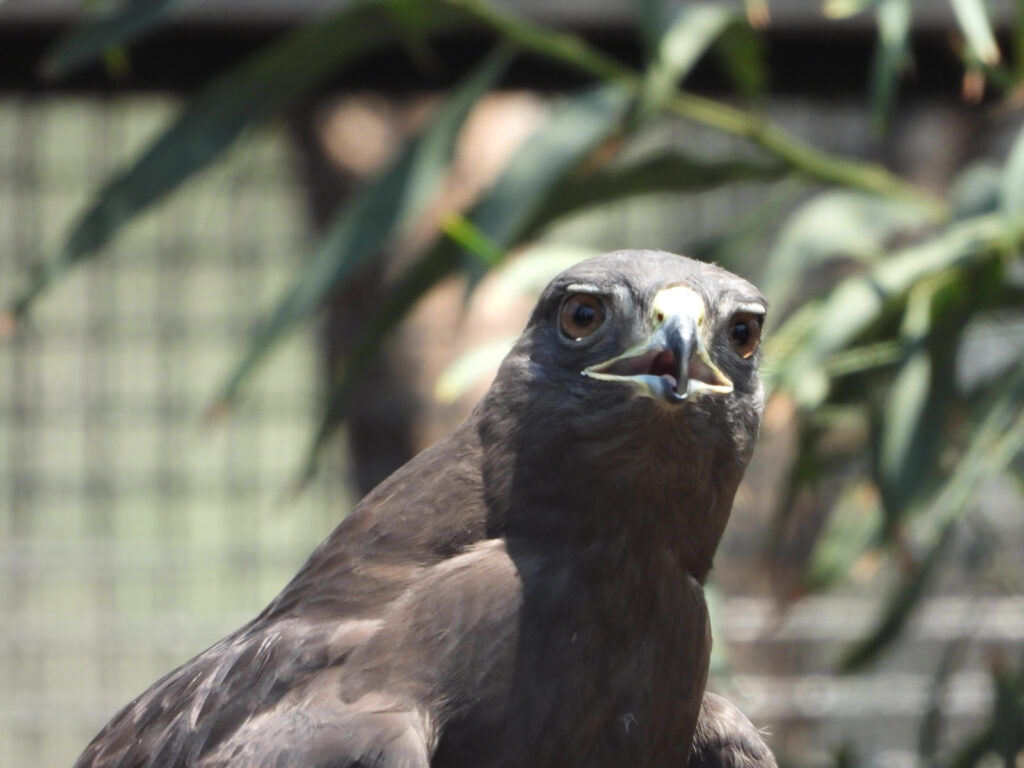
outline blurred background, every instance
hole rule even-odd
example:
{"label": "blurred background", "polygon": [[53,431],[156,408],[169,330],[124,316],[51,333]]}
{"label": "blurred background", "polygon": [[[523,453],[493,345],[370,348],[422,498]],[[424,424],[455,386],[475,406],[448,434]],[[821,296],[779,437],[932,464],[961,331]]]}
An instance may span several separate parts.
{"label": "blurred background", "polygon": [[764,727],[782,766],[1024,766],[1024,263],[1020,256],[1024,195],[1024,5],[1006,0],[750,0],[743,2],[394,0],[270,2],[265,0],[0,1],[0,301],[0,612],[0,765],[68,766],[110,715],[148,684],[256,614],[365,491],[457,423],[479,397],[546,280],[576,259],[620,247],[660,248],[716,261],[761,285],[771,300],[764,368],[770,396],[760,448],[739,494],[710,588],[716,643],[710,686]]}

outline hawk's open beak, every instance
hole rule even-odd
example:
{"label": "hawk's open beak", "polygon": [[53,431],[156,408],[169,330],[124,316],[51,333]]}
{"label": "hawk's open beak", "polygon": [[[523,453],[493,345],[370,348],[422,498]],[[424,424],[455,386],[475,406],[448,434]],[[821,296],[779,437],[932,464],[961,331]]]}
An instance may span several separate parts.
{"label": "hawk's open beak", "polygon": [[659,398],[671,403],[681,402],[691,397],[708,393],[727,394],[733,391],[733,384],[710,360],[702,333],[706,307],[700,295],[686,286],[677,286],[663,290],[657,294],[652,305],[653,332],[649,340],[612,359],[585,369],[583,374],[596,379],[627,382],[639,388],[643,394]]}

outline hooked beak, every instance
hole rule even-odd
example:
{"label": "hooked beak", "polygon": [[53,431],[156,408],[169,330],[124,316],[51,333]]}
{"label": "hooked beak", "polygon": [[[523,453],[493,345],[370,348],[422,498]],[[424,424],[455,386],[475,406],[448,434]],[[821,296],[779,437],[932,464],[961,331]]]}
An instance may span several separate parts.
{"label": "hooked beak", "polygon": [[595,379],[631,383],[643,394],[672,403],[682,402],[692,397],[709,393],[726,394],[733,392],[733,384],[710,359],[701,331],[705,315],[705,305],[700,295],[687,286],[677,286],[660,291],[652,304],[652,323],[654,330],[649,340],[608,361],[587,368],[581,373]]}

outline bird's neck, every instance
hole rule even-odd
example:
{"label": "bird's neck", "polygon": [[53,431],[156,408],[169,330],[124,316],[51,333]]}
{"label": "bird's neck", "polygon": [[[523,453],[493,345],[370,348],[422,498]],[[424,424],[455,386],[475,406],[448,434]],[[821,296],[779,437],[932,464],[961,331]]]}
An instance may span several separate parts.
{"label": "bird's neck", "polygon": [[743,471],[726,451],[734,448],[719,445],[675,420],[656,418],[630,431],[580,433],[551,427],[558,424],[558,414],[507,407],[508,403],[484,403],[473,424],[479,435],[485,488],[488,494],[489,529],[502,529],[509,537],[522,537],[626,553],[631,557],[664,558],[666,553],[687,573],[703,583],[710,569]]}

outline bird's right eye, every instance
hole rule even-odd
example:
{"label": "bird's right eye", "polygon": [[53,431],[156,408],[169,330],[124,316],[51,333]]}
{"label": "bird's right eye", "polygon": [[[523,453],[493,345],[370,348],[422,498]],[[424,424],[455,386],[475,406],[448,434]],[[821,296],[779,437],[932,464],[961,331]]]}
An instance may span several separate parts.
{"label": "bird's right eye", "polygon": [[601,299],[591,294],[572,294],[563,302],[560,312],[560,326],[563,333],[568,337],[575,340],[580,340],[590,335],[600,327],[604,321],[605,312]]}

